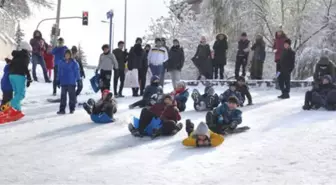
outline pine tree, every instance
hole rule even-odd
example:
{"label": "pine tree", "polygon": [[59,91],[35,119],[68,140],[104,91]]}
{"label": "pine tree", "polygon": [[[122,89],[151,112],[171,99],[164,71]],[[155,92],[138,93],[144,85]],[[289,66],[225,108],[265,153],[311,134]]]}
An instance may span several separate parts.
{"label": "pine tree", "polygon": [[81,59],[83,66],[87,66],[88,65],[87,62],[87,58],[84,51],[83,50],[82,46],[80,45],[82,44],[78,44],[78,57]]}
{"label": "pine tree", "polygon": [[24,35],[23,31],[20,26],[20,22],[17,27],[17,29],[15,35],[15,40],[17,45],[17,49],[19,48],[21,43],[23,40],[23,38],[25,34]]}

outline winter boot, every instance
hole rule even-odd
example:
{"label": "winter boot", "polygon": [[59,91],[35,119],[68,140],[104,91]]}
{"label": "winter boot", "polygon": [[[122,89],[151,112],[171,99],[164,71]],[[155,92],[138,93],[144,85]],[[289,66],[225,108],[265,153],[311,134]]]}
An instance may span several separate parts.
{"label": "winter boot", "polygon": [[189,137],[191,134],[194,130],[194,125],[189,118],[188,120],[187,118],[186,123],[186,131]]}
{"label": "winter boot", "polygon": [[143,137],[138,130],[138,128],[137,130],[131,122],[128,126],[128,128],[132,135],[136,137]]}
{"label": "winter boot", "polygon": [[92,109],[89,105],[88,103],[84,103],[83,106],[84,110],[90,115],[92,114]]}
{"label": "winter boot", "polygon": [[200,100],[200,96],[201,96],[198,90],[196,89],[194,89],[191,95],[192,98],[195,103],[198,103]]}
{"label": "winter boot", "polygon": [[209,127],[213,127],[215,125],[214,121],[214,117],[213,112],[209,111],[208,113],[207,111],[206,118],[206,123]]}
{"label": "winter boot", "polygon": [[160,129],[154,128],[152,132],[153,132],[151,136],[152,139],[154,139],[162,135],[162,129],[158,128]]}
{"label": "winter boot", "polygon": [[176,123],[176,128],[173,130],[171,135],[175,135],[176,134],[183,128],[183,124],[182,123],[178,123],[177,125]]}
{"label": "winter boot", "polygon": [[301,108],[304,110],[310,110],[311,108],[311,106],[307,104],[306,104]]}
{"label": "winter boot", "polygon": [[95,100],[90,98],[87,102],[87,104],[91,107],[95,105]]}
{"label": "winter boot", "polygon": [[64,110],[60,110],[56,113],[59,115],[63,115],[66,114]]}

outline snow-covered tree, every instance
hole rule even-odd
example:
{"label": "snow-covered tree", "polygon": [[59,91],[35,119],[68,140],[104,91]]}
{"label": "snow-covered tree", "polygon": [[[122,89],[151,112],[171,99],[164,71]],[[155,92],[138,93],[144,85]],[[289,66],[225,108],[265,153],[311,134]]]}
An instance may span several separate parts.
{"label": "snow-covered tree", "polygon": [[83,66],[87,66],[87,57],[81,45],[82,44],[78,44],[78,57],[81,59]]}
{"label": "snow-covered tree", "polygon": [[23,31],[20,26],[20,23],[18,23],[18,24],[15,35],[15,39],[14,39],[17,45],[17,48],[19,48],[21,43],[23,40],[24,35],[25,35]]}
{"label": "snow-covered tree", "polygon": [[23,19],[28,18],[31,14],[32,13],[30,9],[29,5],[38,6],[36,7],[52,8],[53,6],[53,4],[51,0],[1,0],[1,7],[3,11],[0,11],[0,14],[7,14],[12,17],[16,19]]}

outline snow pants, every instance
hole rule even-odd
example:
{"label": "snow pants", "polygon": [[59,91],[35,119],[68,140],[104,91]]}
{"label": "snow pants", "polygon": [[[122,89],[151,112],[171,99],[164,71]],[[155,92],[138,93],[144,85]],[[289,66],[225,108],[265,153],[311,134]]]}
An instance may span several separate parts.
{"label": "snow pants", "polygon": [[177,85],[178,81],[179,82],[181,78],[181,71],[177,70],[173,70],[169,72],[171,73],[170,74],[172,79],[173,88],[175,89]]}
{"label": "snow pants", "polygon": [[246,74],[246,69],[248,56],[238,56],[236,57],[235,70],[235,78],[237,79],[240,75],[240,68],[242,68],[242,76],[244,76],[245,78]]}
{"label": "snow pants", "polygon": [[25,98],[26,86],[26,77],[22,75],[9,74],[9,79],[13,89],[14,95],[13,99],[10,102],[11,106],[15,109],[19,111],[21,111],[21,101]]}
{"label": "snow pants", "polygon": [[69,107],[70,111],[74,111],[77,102],[76,89],[76,85],[62,85],[61,88],[61,98],[60,107],[60,111],[65,111],[67,100],[67,95],[69,95]]}
{"label": "snow pants", "polygon": [[2,94],[3,94],[2,97],[1,106],[2,106],[8,103],[9,101],[10,103],[10,101],[13,97],[13,91],[3,91]]}
{"label": "snow pants", "polygon": [[49,77],[48,76],[47,71],[46,64],[43,57],[39,55],[35,54],[32,54],[32,68],[33,72],[32,70],[34,80],[37,81],[38,79],[37,80],[36,69],[37,65],[40,65],[42,67],[44,78],[46,82],[50,81]]}
{"label": "snow pants", "polygon": [[101,84],[100,82],[101,92],[102,92],[107,89],[108,90],[110,90],[110,87],[112,72],[111,70],[101,70],[100,73],[100,80]]}

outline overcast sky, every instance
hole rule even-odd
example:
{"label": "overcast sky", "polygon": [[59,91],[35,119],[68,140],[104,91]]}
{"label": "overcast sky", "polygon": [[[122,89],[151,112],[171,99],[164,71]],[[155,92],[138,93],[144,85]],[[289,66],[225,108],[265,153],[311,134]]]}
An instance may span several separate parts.
{"label": "overcast sky", "polygon": [[[81,43],[88,57],[88,62],[91,64],[97,64],[102,45],[109,42],[109,24],[103,23],[100,20],[107,20],[106,16],[106,12],[112,8],[114,11],[115,37],[114,45],[116,48],[116,43],[124,38],[124,0],[62,0],[62,8],[61,15],[62,17],[71,16],[82,16],[83,11],[89,11],[89,26],[82,26],[82,23],[80,19],[67,20],[61,20],[60,26],[61,28],[61,37],[63,37],[67,46],[77,45]],[[151,18],[155,19],[161,16],[166,16],[168,11],[166,7],[165,0],[128,0],[127,47],[134,44],[136,37],[142,37],[147,29],[151,21]],[[26,35],[25,40],[26,38],[28,42],[39,21],[45,18],[56,17],[56,7],[54,10],[34,9],[34,15],[28,20],[21,22],[22,27]],[[48,43],[50,40],[50,36],[51,28],[55,21],[49,21],[41,24],[39,29]]]}

